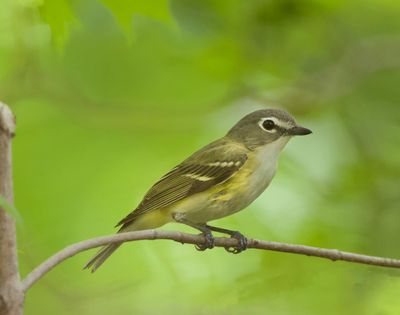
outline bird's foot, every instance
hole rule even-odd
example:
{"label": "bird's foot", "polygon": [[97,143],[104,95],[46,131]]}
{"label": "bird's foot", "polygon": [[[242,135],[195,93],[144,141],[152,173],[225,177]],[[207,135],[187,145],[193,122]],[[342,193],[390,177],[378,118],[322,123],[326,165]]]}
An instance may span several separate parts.
{"label": "bird's foot", "polygon": [[231,253],[236,254],[240,253],[245,250],[247,249],[248,242],[246,237],[242,234],[240,232],[236,231],[231,234],[231,238],[237,239],[238,243],[235,247],[225,247],[225,250]]}
{"label": "bird's foot", "polygon": [[195,248],[199,251],[204,251],[207,249],[212,249],[214,246],[215,241],[211,231],[205,231],[200,234],[201,235],[203,235],[205,239],[205,240],[204,244],[199,244],[195,245]]}

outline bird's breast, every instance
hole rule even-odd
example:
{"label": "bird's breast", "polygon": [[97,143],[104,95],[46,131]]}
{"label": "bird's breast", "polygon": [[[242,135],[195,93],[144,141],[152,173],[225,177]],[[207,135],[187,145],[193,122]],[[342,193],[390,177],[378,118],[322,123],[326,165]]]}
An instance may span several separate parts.
{"label": "bird's breast", "polygon": [[230,179],[226,183],[222,184],[218,192],[214,194],[216,202],[224,202],[228,203],[230,207],[230,211],[236,212],[247,206],[257,198],[269,185],[276,171],[277,157],[261,150],[255,152],[248,160],[241,170]]}

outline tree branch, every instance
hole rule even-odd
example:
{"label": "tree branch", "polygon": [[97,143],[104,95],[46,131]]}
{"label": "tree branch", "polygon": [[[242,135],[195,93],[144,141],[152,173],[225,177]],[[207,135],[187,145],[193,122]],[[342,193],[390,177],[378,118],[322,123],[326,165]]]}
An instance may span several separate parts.
{"label": "tree branch", "polygon": [[[22,289],[24,293],[35,283],[53,268],[67,259],[83,251],[108,244],[142,240],[154,240],[158,239],[171,240],[184,244],[203,244],[205,240],[203,236],[172,231],[152,230],[144,230],[142,231],[130,232],[107,236],[99,237],[79,242],[68,246],[49,258],[29,273],[22,283]],[[248,248],[267,250],[282,252],[312,256],[329,259],[333,261],[339,260],[356,263],[395,268],[400,268],[400,260],[388,258],[364,255],[353,253],[340,251],[335,249],[327,249],[308,246],[250,239],[248,241]],[[232,238],[215,238],[215,247],[233,247],[237,244],[237,240]]]}
{"label": "tree branch", "polygon": [[[22,314],[22,309],[23,297],[20,285],[20,280],[18,268],[18,257],[17,259],[15,224],[13,219],[4,207],[0,207],[0,300],[0,315],[15,315]],[[13,199],[12,164],[11,157],[11,140],[15,132],[15,120],[10,108],[0,101],[0,194],[8,205],[13,205]]]}

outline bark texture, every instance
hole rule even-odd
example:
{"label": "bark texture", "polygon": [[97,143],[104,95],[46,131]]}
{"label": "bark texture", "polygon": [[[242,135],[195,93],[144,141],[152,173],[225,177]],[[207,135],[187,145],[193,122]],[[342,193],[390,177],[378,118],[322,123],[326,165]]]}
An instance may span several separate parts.
{"label": "bark texture", "polygon": [[[13,219],[6,210],[0,207],[0,315],[18,315],[22,314],[23,300],[23,295],[18,268],[18,264],[16,238],[15,223]],[[11,157],[11,141],[15,131],[15,119],[10,109],[4,104],[0,102],[0,194],[9,205],[13,206],[12,162]]]}

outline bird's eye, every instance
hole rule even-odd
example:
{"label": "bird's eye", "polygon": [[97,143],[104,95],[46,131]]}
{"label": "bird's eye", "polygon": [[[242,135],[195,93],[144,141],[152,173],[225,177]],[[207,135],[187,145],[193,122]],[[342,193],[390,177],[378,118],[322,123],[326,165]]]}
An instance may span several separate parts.
{"label": "bird's eye", "polygon": [[263,121],[262,125],[264,129],[269,131],[273,129],[275,127],[275,123],[272,120],[268,119],[264,121]]}

